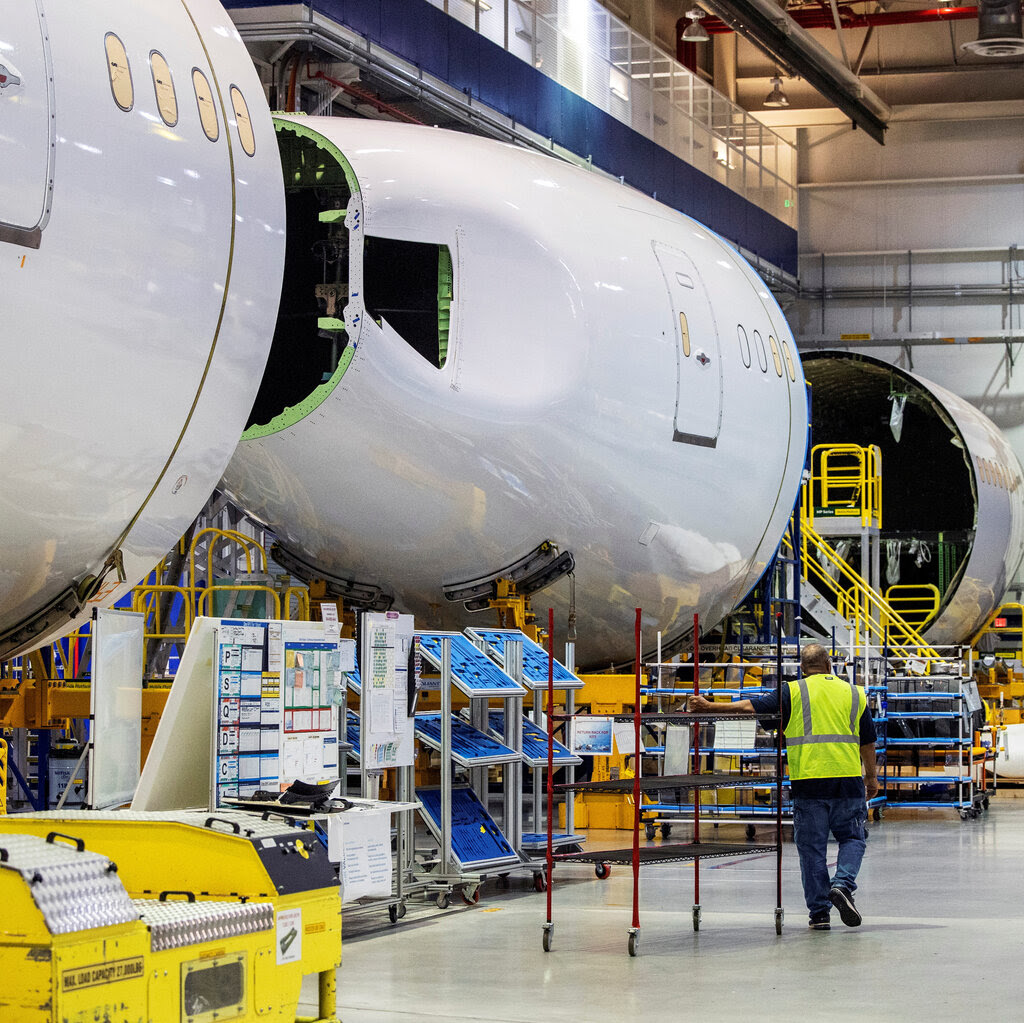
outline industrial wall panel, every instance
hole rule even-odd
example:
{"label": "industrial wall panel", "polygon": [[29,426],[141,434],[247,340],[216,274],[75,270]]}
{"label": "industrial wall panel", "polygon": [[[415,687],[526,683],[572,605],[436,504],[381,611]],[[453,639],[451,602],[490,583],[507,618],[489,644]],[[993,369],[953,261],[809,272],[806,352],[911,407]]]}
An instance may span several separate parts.
{"label": "industrial wall panel", "polygon": [[[446,83],[582,157],[590,157],[595,166],[616,176],[662,202],[701,221],[726,238],[791,273],[797,274],[797,232],[725,186],[677,157],[424,0],[312,0],[316,12],[350,28]],[[223,0],[227,9],[285,5],[290,0]]]}

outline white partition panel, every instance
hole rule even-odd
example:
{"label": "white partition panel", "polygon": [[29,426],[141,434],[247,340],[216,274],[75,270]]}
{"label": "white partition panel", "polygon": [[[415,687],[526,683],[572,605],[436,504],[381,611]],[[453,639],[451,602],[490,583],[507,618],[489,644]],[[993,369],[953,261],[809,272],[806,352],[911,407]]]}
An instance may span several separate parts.
{"label": "white partition panel", "polygon": [[137,613],[117,610],[97,609],[94,613],[91,694],[92,733],[88,804],[93,810],[117,806],[131,800],[140,776],[142,721],[141,717],[144,651],[144,615]]}

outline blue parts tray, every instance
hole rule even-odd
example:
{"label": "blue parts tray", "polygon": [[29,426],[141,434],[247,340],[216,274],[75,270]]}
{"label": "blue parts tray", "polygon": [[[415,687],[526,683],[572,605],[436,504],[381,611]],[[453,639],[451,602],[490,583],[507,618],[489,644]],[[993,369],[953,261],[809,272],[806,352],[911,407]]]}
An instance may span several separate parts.
{"label": "blue parts tray", "polygon": [[[500,665],[504,665],[504,644],[511,640],[521,640],[523,645],[523,671],[524,685],[533,690],[547,687],[549,655],[541,646],[530,639],[519,629],[480,629],[472,628],[465,630],[470,637],[484,644],[488,653]],[[579,688],[583,686],[583,681],[556,660],[553,665],[553,686],[559,689]]]}
{"label": "blue parts tray", "polygon": [[[479,869],[522,862],[518,854],[513,850],[503,834],[471,789],[467,787],[452,787],[451,840],[452,856],[462,870]],[[421,816],[436,840],[440,842],[441,800],[441,788],[418,788],[415,793],[421,804]]]}
{"label": "blue parts tray", "polygon": [[441,640],[446,637],[450,639],[452,681],[467,696],[507,697],[524,695],[525,690],[499,667],[464,635],[456,632],[440,632],[434,633],[418,632],[420,652],[424,659],[441,671]]}
{"label": "blue parts tray", "polygon": [[[524,851],[533,852],[545,852],[547,844],[547,837],[546,833],[524,833],[522,837],[522,847]],[[586,841],[586,836],[577,834],[565,833],[553,833],[552,838],[552,848],[560,848],[571,845],[582,846]]]}
{"label": "blue parts tray", "polygon": [[355,693],[361,693],[361,674],[357,665],[353,670],[346,673],[347,687]]}
{"label": "blue parts tray", "polygon": [[[452,725],[451,755],[454,762],[463,768],[515,762],[520,761],[520,755],[501,742],[478,730],[453,714]],[[440,713],[416,714],[415,727],[416,736],[426,745],[436,750],[442,749],[441,732],[442,718]]]}
{"label": "blue parts tray", "polygon": [[360,745],[361,723],[358,713],[352,710],[348,710],[346,724],[346,740],[352,747],[348,752],[349,758],[358,762],[360,758]]}
{"label": "blue parts tray", "polygon": [[[524,718],[522,722],[522,759],[530,768],[542,768],[547,766],[547,734],[534,722]],[[553,744],[553,764],[557,767],[573,766],[582,763],[582,759],[574,755],[563,745],[556,740]],[[503,711],[491,711],[488,716],[489,729],[494,736],[503,740],[505,727],[505,716]]]}

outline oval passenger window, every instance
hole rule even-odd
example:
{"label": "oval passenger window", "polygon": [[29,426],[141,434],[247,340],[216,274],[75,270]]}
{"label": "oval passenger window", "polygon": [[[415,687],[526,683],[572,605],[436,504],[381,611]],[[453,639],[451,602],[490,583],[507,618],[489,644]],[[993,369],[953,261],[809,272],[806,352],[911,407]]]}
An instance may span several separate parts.
{"label": "oval passenger window", "polygon": [[192,74],[194,88],[200,117],[203,129],[209,140],[216,141],[219,137],[219,126],[214,102],[209,83],[204,73],[196,67]]}
{"label": "oval passenger window", "polygon": [[113,97],[119,108],[126,112],[132,110],[134,99],[134,93],[129,62],[124,45],[118,36],[113,33],[108,33],[105,37],[105,46],[108,68],[108,73]]}
{"label": "oval passenger window", "polygon": [[237,128],[240,143],[244,152],[250,157],[254,155],[256,147],[254,133],[246,102],[240,91],[236,86],[232,85],[230,92]]}
{"label": "oval passenger window", "polygon": [[741,324],[737,327],[739,347],[742,361],[745,367],[749,368],[751,365],[751,354],[749,340],[745,329]]}
{"label": "oval passenger window", "polygon": [[175,91],[171,74],[167,61],[158,51],[151,51],[150,60],[158,109],[161,117],[167,126],[174,127],[178,120],[178,110]]}

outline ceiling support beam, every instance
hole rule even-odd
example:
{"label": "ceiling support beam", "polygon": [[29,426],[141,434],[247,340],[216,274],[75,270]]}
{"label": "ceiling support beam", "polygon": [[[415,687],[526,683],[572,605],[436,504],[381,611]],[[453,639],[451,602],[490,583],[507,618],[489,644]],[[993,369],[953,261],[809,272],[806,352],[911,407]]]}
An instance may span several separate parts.
{"label": "ceiling support beam", "polygon": [[863,85],[850,69],[841,63],[771,0],[701,0],[703,5],[796,77],[801,77],[833,105],[839,109],[879,144],[884,144],[884,135],[893,112],[881,99]]}

